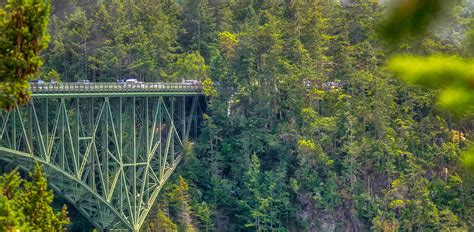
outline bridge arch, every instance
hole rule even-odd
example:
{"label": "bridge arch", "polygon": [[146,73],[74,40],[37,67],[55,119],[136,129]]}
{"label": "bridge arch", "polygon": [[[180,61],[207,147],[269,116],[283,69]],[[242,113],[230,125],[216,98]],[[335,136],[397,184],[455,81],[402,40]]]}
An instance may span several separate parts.
{"label": "bridge arch", "polygon": [[119,89],[120,86],[105,87],[90,85],[86,89],[69,84],[63,84],[63,89],[55,86],[37,90],[27,106],[14,109],[12,112],[0,112],[0,159],[19,164],[24,169],[32,168],[35,162],[40,162],[44,167],[48,180],[55,191],[59,192],[89,220],[101,230],[119,229],[139,231],[161,189],[182,159],[185,144],[193,127],[197,127],[199,118],[198,107],[200,92],[176,89],[140,91],[136,89]]}
{"label": "bridge arch", "polygon": [[[102,197],[93,191],[90,187],[86,185],[80,180],[69,174],[64,172],[58,167],[36,156],[23,152],[0,147],[0,158],[2,160],[16,165],[25,171],[31,171],[34,167],[36,162],[40,163],[48,180],[48,185],[53,189],[55,193],[58,193],[72,205],[99,230],[106,230],[120,224],[119,227],[123,227],[132,230],[133,228],[122,215],[114,209],[114,207]],[[110,218],[116,217],[116,220],[110,221],[108,222],[94,220],[93,212],[88,212],[87,209],[96,206],[103,206],[96,211],[114,215]],[[84,191],[69,191],[71,186],[80,186]],[[81,205],[82,203],[82,199],[86,199],[93,200],[88,204]],[[54,182],[55,179],[61,179],[63,183]]]}

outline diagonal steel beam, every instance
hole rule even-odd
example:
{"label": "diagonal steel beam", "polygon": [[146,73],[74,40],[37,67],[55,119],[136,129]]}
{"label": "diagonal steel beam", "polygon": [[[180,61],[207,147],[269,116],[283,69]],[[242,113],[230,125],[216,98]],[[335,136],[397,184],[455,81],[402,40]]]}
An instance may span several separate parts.
{"label": "diagonal steel beam", "polygon": [[[31,168],[33,163],[37,161],[45,165],[51,186],[59,192],[100,230],[119,229],[138,231],[142,227],[161,189],[178,165],[182,157],[183,141],[187,140],[192,122],[197,123],[195,118],[198,101],[196,95],[190,94],[177,95],[169,94],[121,94],[100,94],[76,95],[54,94],[50,96],[32,96],[35,102],[31,102],[28,108],[18,108],[12,112],[0,112],[1,121],[0,130],[0,159],[16,162],[26,168]],[[186,104],[191,99],[192,104]]]}

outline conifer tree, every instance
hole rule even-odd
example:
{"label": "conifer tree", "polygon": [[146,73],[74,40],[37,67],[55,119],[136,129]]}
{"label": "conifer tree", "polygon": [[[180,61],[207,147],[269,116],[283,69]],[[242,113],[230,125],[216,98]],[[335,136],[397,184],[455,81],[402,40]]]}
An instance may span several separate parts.
{"label": "conifer tree", "polygon": [[3,231],[12,231],[23,230],[27,231],[33,229],[23,211],[20,205],[15,201],[21,193],[20,187],[23,182],[19,175],[17,169],[0,177],[0,186],[2,193],[0,196],[0,229]]}
{"label": "conifer tree", "polygon": [[178,209],[178,220],[182,229],[185,231],[197,231],[193,224],[193,221],[191,213],[190,199],[188,191],[189,187],[185,179],[180,176],[178,180],[178,183],[172,193],[172,200],[175,201],[176,205]]}
{"label": "conifer tree", "polygon": [[23,105],[29,101],[28,82],[36,76],[42,64],[39,54],[46,47],[49,37],[46,32],[50,9],[49,0],[10,0],[0,2],[0,101],[0,108],[12,109],[17,104]]}
{"label": "conifer tree", "polygon": [[188,52],[193,50],[197,51],[206,59],[210,58],[211,51],[216,42],[216,25],[215,18],[207,0],[186,0],[183,4],[183,15],[182,26],[185,30],[179,36],[180,42],[183,46],[184,51]]}
{"label": "conifer tree", "polygon": [[94,21],[87,16],[85,11],[79,8],[75,8],[73,12],[62,20],[60,20],[55,16],[52,21],[53,26],[57,28],[52,42],[46,53],[46,70],[55,70],[61,73],[61,79],[66,82],[70,82],[81,79],[90,79],[91,73],[89,62],[91,54],[92,48],[91,38],[92,34],[93,26]]}
{"label": "conifer tree", "polygon": [[65,231],[66,227],[69,223],[69,219],[67,216],[67,209],[65,205],[59,212],[55,212],[51,205],[54,197],[53,193],[47,189],[47,182],[38,163],[33,171],[29,173],[30,180],[25,180],[21,179],[17,170],[11,172],[0,177],[0,187],[2,190],[2,196],[0,196],[1,207],[0,212],[0,226],[8,231],[24,230],[47,231]]}
{"label": "conifer tree", "polygon": [[16,200],[18,205],[22,206],[22,210],[28,220],[34,228],[46,231],[54,231],[56,230],[61,231],[65,230],[65,226],[69,223],[69,219],[67,216],[67,208],[65,204],[59,212],[55,212],[51,206],[51,204],[54,198],[53,192],[47,189],[47,181],[38,163],[32,173],[29,173],[29,177],[32,181],[24,181],[21,192]]}

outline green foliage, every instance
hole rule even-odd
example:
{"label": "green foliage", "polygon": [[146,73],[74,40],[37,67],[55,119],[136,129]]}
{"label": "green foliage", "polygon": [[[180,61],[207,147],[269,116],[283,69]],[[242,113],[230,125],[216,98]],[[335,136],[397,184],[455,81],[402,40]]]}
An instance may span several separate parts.
{"label": "green foliage", "polygon": [[209,78],[205,78],[201,83],[202,86],[202,90],[205,96],[210,97],[216,96],[218,94],[217,90],[214,86],[213,80]]}
{"label": "green foliage", "polygon": [[46,70],[52,70],[47,73],[54,71],[61,71],[63,81],[71,81],[81,79],[87,79],[89,67],[90,48],[89,48],[92,35],[93,23],[94,21],[87,16],[85,11],[77,8],[61,22],[57,17],[52,18],[52,26],[58,29],[54,33],[53,41],[46,53]]}
{"label": "green foliage", "polygon": [[188,193],[189,187],[186,181],[183,177],[179,176],[178,183],[170,194],[171,202],[173,202],[175,206],[178,210],[178,220],[180,223],[179,231],[196,231],[193,221],[191,213],[190,198]]}
{"label": "green foliage", "polygon": [[0,2],[0,90],[1,94],[0,99],[0,108],[10,110],[17,104],[21,105],[26,104],[29,98],[28,87],[28,82],[36,76],[42,64],[39,54],[46,47],[50,37],[46,34],[46,29],[49,17],[49,11],[50,7],[49,0],[9,0]]}
{"label": "green foliage", "polygon": [[55,213],[51,207],[54,196],[50,190],[47,190],[47,182],[42,172],[41,168],[38,164],[33,171],[29,175],[31,181],[24,182],[22,192],[16,200],[18,204],[23,207],[23,212],[33,226],[34,228],[46,231],[53,231],[57,230],[60,231],[65,230],[65,226],[69,223],[69,219],[67,216],[67,208],[65,205],[59,212]]}
{"label": "green foliage", "polygon": [[195,211],[194,213],[196,216],[200,225],[199,224],[199,228],[202,228],[206,230],[210,230],[213,226],[212,218],[213,214],[212,210],[209,205],[205,202],[200,202],[202,203],[196,203],[191,207],[196,210]]}
{"label": "green foliage", "polygon": [[213,14],[213,10],[210,6],[208,0],[184,0],[182,4],[182,15],[183,19],[181,22],[181,32],[178,37],[178,39],[184,51],[187,52],[196,51],[202,55],[206,59],[210,58],[212,50],[215,45],[217,37],[215,18]]}
{"label": "green foliage", "polygon": [[[53,76],[55,69],[65,81],[84,78],[103,82],[132,77],[147,81],[177,81],[181,78],[201,80],[207,99],[206,111],[199,126],[199,136],[194,144],[187,143],[184,150],[185,156],[174,177],[159,196],[157,210],[152,223],[151,231],[200,230],[233,231],[267,230],[282,231],[315,231],[334,230],[363,231],[464,230],[472,228],[472,183],[457,163],[464,157],[459,151],[471,141],[472,126],[469,122],[459,123],[437,110],[439,105],[468,111],[468,98],[436,102],[436,93],[456,89],[456,94],[469,94],[472,71],[471,47],[462,38],[472,20],[471,13],[456,1],[451,10],[443,10],[446,1],[397,1],[383,28],[393,45],[394,52],[413,55],[399,55],[392,59],[388,44],[378,40],[381,19],[387,8],[378,1],[281,0],[263,1],[169,1],[165,0],[113,1],[106,0],[84,7],[56,4],[60,13],[53,17],[51,31],[53,42],[45,55],[45,71]],[[429,22],[435,15],[443,15],[438,28]],[[418,88],[419,83],[435,87],[435,91]],[[389,71],[393,72],[411,84],[394,79]],[[425,38],[411,36],[418,31],[424,32]],[[86,6],[91,1],[79,0],[77,5]],[[413,19],[419,20],[412,24],[403,24]],[[449,88],[440,87],[444,82]],[[429,58],[423,56],[439,54]]]}
{"label": "green foliage", "polygon": [[159,210],[156,217],[148,226],[147,231],[152,232],[178,232],[177,225],[170,220],[161,210]]}
{"label": "green foliage", "polygon": [[412,36],[420,34],[427,31],[430,24],[441,11],[445,2],[441,0],[413,0],[409,1],[399,0],[394,2],[392,8],[383,28],[383,35],[388,38],[394,39],[406,36]]}
{"label": "green foliage", "polygon": [[219,45],[220,43],[222,53],[229,59],[233,59],[235,55],[235,50],[238,43],[238,39],[237,35],[227,31],[222,31],[224,32],[219,33],[219,41],[220,39]]}
{"label": "green foliage", "polygon": [[0,228],[4,231],[27,230],[31,230],[32,228],[30,224],[21,207],[15,200],[20,193],[20,186],[23,182],[20,177],[17,171],[15,171],[5,174],[0,178],[0,184],[3,191],[3,194],[0,195]]}
{"label": "green foliage", "polygon": [[37,164],[33,172],[29,173],[30,181],[26,181],[21,179],[17,170],[0,177],[0,186],[3,193],[0,197],[0,226],[2,230],[9,231],[23,230],[27,231],[31,230],[38,231],[65,231],[66,227],[69,223],[69,219],[67,216],[67,209],[65,205],[59,212],[55,212],[51,206],[54,196],[50,190],[47,190],[47,183],[40,166]]}
{"label": "green foliage", "polygon": [[434,88],[442,88],[442,92],[440,93],[439,104],[442,107],[453,112],[464,113],[472,110],[470,106],[474,105],[474,87],[470,84],[474,82],[474,60],[470,59],[465,59],[458,57],[435,56],[425,57],[414,57],[401,56],[392,58],[388,66],[391,71],[400,75],[403,80],[411,84],[418,84]]}
{"label": "green foliage", "polygon": [[176,72],[174,72],[175,80],[182,78],[190,80],[205,80],[208,76],[208,67],[205,63],[204,58],[197,51],[192,53],[187,53],[180,55],[176,62],[174,64]]}
{"label": "green foliage", "polygon": [[[177,29],[177,20],[172,14],[176,9],[165,1],[141,0],[143,1],[125,2],[121,1],[103,2],[93,3],[94,7],[86,8],[74,7],[73,11],[65,17],[53,16],[51,32],[54,36],[51,44],[45,55],[45,70],[56,70],[61,74],[62,81],[74,81],[80,79],[88,79],[92,81],[114,81],[118,79],[136,78],[143,81],[174,80],[172,64],[177,58],[175,58]],[[66,9],[69,4],[65,3]]]}
{"label": "green foliage", "polygon": [[466,157],[464,159],[464,165],[470,170],[474,170],[474,147],[471,146],[466,152],[465,150]]}
{"label": "green foliage", "polygon": [[43,80],[51,82],[52,81],[61,81],[61,77],[59,73],[60,72],[58,72],[54,69],[51,70],[45,74],[42,75],[42,78]]}
{"label": "green foliage", "polygon": [[[446,56],[434,55],[427,57],[395,57],[390,61],[389,68],[409,83],[414,83],[442,90],[439,99],[439,105],[451,112],[464,114],[465,115],[473,115],[472,107],[474,98],[473,79],[474,61],[472,57],[468,58],[462,58],[455,56]],[[399,27],[409,27],[410,33],[416,35],[422,34],[426,29],[427,25],[436,19],[437,13],[442,10],[447,11],[454,9],[458,6],[460,1],[455,1],[448,4],[441,1],[430,1],[419,0],[415,1],[403,1],[398,5],[399,9],[395,8],[392,12],[394,16],[388,20],[387,30],[402,31]],[[473,171],[470,162],[474,154],[469,147],[465,154],[465,165]],[[471,35],[473,26],[472,15],[470,19],[471,23],[471,30],[463,28],[467,35],[467,44],[472,45],[473,39]],[[393,38],[401,37],[401,33],[394,33]],[[409,17],[399,14],[405,10]],[[398,23],[397,20],[404,20]]]}

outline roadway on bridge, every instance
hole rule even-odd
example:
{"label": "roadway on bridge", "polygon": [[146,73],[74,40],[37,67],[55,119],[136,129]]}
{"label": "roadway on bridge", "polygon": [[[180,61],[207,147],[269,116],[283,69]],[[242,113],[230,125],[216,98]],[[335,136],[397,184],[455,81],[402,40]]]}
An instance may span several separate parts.
{"label": "roadway on bridge", "polygon": [[61,82],[59,83],[30,83],[30,89],[34,97],[57,97],[58,95],[65,96],[141,96],[164,95],[198,95],[202,94],[202,86],[198,83],[126,83],[104,82],[79,83],[75,82]]}

